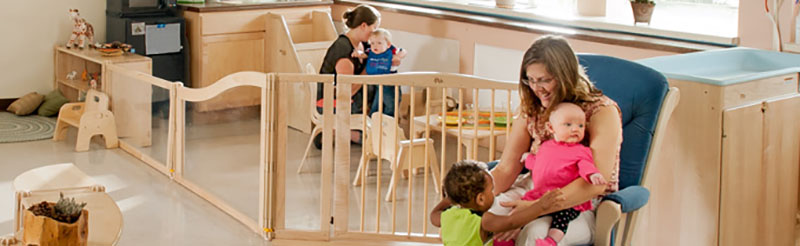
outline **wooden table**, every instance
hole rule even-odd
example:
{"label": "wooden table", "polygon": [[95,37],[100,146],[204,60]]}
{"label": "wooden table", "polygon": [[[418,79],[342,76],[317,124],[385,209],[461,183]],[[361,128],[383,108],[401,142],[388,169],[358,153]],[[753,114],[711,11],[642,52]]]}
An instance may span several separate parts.
{"label": "wooden table", "polygon": [[[479,141],[482,139],[506,135],[506,128],[495,126],[494,133],[490,130],[479,127],[476,135],[475,128],[462,126],[461,132],[462,142],[466,150],[466,155],[464,159],[477,159],[477,154],[475,140]],[[415,125],[420,128],[413,129],[417,135],[425,131],[426,116],[416,116],[414,119]],[[428,121],[431,127],[431,130],[442,132],[442,126],[438,115],[430,115],[430,120]],[[458,127],[447,126],[445,130],[446,134],[453,136],[458,137],[459,133]],[[493,141],[497,139],[492,139]]]}
{"label": "wooden table", "polygon": [[118,241],[121,233],[122,223],[122,215],[120,209],[110,196],[106,193],[104,187],[95,183],[91,178],[71,163],[63,163],[36,168],[25,172],[16,177],[13,184],[16,194],[15,228],[13,236],[0,240],[7,245],[22,245],[22,211],[32,205],[44,201],[57,201],[60,193],[64,193],[65,197],[74,197],[76,201],[88,203],[85,209],[89,211],[89,226],[88,245],[115,245]]}

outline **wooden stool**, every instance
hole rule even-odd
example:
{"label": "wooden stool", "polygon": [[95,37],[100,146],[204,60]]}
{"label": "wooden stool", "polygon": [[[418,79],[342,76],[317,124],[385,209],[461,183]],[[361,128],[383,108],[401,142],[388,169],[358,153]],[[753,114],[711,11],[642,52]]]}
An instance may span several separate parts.
{"label": "wooden stool", "polygon": [[87,93],[86,102],[68,103],[62,106],[59,113],[53,140],[56,141],[63,140],[66,136],[66,131],[69,126],[73,126],[78,128],[78,133],[75,150],[79,152],[88,150],[90,141],[92,136],[100,134],[105,140],[106,148],[116,148],[119,146],[114,115],[108,110],[109,106],[109,100],[108,96],[101,92],[94,90],[89,90]]}

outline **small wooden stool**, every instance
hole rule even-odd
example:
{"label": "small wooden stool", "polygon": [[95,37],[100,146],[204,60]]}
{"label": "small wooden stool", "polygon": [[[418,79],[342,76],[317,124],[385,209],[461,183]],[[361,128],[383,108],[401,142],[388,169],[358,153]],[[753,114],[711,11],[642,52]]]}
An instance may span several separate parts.
{"label": "small wooden stool", "polygon": [[53,139],[55,141],[63,140],[66,136],[66,131],[69,126],[73,126],[78,128],[78,133],[75,150],[80,152],[89,150],[89,144],[92,137],[99,134],[105,139],[106,148],[118,148],[118,140],[114,115],[108,110],[109,106],[109,100],[108,96],[101,92],[94,90],[89,90],[87,93],[86,102],[70,103],[63,105],[60,109]]}

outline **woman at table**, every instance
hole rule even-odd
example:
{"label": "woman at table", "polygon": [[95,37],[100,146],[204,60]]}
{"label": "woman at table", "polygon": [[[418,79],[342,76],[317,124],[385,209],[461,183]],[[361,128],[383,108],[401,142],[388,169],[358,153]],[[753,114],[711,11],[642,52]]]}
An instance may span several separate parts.
{"label": "woman at table", "polygon": [[[549,213],[575,206],[607,193],[616,191],[618,186],[619,153],[622,139],[621,112],[616,103],[607,97],[588,80],[572,49],[564,38],[553,36],[543,36],[535,41],[524,55],[521,67],[519,87],[521,102],[521,114],[513,123],[510,136],[497,166],[491,172],[495,181],[494,192],[499,203],[495,203],[490,212],[501,215],[528,208],[533,202],[519,199],[532,187],[531,178],[518,178],[524,167],[520,160],[524,152],[536,153],[540,143],[553,138],[552,134],[544,127],[553,106],[563,102],[575,103],[582,108],[586,115],[586,136],[582,143],[590,148],[597,168],[604,177],[608,177],[608,185],[594,185],[579,177],[561,189],[566,199],[562,207],[554,208]],[[522,229],[518,229],[496,235],[495,240],[517,239],[516,245],[532,245],[534,241],[545,237],[550,224],[549,218],[540,218],[531,222]],[[566,245],[591,243],[594,220],[594,216],[591,210],[583,213],[568,225],[570,229],[562,241]]]}

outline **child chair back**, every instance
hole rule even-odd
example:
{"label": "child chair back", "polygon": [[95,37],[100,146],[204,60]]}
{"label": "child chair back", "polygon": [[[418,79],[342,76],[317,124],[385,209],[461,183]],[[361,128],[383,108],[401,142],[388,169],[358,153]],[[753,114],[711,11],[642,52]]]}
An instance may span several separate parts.
{"label": "child chair back", "polygon": [[[402,128],[399,127],[395,121],[395,118],[378,112],[376,112],[371,115],[370,126],[370,134],[368,134],[372,145],[371,150],[374,155],[378,155],[378,151],[379,145],[382,150],[380,154],[383,159],[390,159],[395,156],[396,145],[403,140],[408,140]],[[381,122],[382,127],[377,126]],[[395,131],[397,132],[397,136],[395,136]]]}
{"label": "child chair back", "polygon": [[108,96],[104,93],[94,90],[89,90],[87,93],[85,103],[86,111],[100,111],[109,109],[109,100]]}

